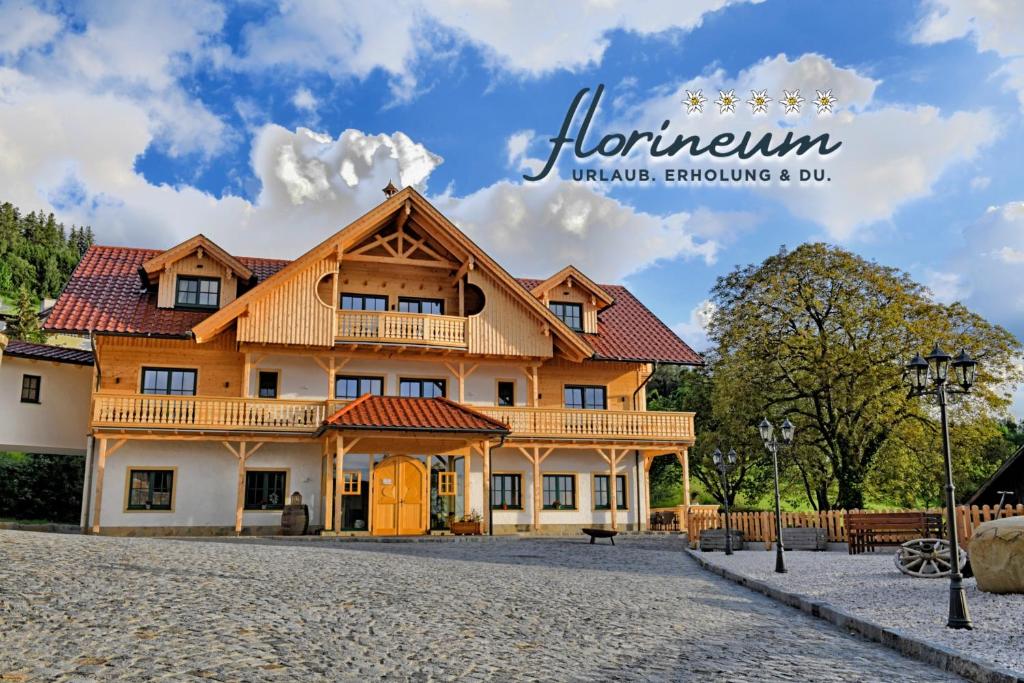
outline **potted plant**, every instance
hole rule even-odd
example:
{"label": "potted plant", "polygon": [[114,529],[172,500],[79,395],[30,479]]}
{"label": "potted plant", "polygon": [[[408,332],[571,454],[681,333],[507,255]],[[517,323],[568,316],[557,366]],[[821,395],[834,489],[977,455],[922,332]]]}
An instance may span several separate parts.
{"label": "potted plant", "polygon": [[470,514],[464,515],[460,521],[453,521],[451,524],[451,530],[454,535],[480,535],[482,532],[482,519],[480,515],[476,510],[472,510]]}

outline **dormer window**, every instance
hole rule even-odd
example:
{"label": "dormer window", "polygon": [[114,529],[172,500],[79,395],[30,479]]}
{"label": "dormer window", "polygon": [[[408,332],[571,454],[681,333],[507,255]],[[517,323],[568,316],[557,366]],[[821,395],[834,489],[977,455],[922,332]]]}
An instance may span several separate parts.
{"label": "dormer window", "polygon": [[568,326],[573,330],[579,332],[583,332],[582,321],[582,305],[578,303],[560,302],[549,302],[549,309]]}
{"label": "dormer window", "polygon": [[198,308],[209,308],[214,309],[219,308],[220,298],[220,278],[214,278],[191,276],[177,276],[175,305],[179,307]]}

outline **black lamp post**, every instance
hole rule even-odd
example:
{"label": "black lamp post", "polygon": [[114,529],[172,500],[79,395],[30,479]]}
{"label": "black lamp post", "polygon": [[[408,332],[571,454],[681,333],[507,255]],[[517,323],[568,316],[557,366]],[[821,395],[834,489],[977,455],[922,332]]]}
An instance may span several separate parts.
{"label": "black lamp post", "polygon": [[712,455],[713,463],[720,473],[723,482],[725,515],[725,555],[733,555],[731,535],[730,513],[729,506],[729,489],[728,472],[735,468],[737,461],[737,455],[735,450],[731,449],[724,457],[720,449],[716,449]]}
{"label": "black lamp post", "polygon": [[[957,629],[971,629],[972,625],[967,605],[959,563],[959,549],[955,507],[955,492],[952,473],[952,466],[947,417],[947,393],[968,393],[975,382],[977,363],[962,349],[954,360],[936,344],[926,358],[916,354],[906,367],[911,384],[910,396],[936,396],[940,410],[944,461],[946,478],[947,510],[951,573],[949,610],[947,627]],[[952,364],[958,389],[948,387],[948,372]]]}
{"label": "black lamp post", "polygon": [[[767,450],[772,454],[774,470],[775,514],[776,536],[776,573],[786,573],[787,569],[785,565],[782,532],[781,507],[778,458],[779,440],[775,438],[773,425],[765,417],[758,427],[762,439]],[[787,446],[791,444],[794,437],[795,427],[787,418],[781,426],[781,443]]]}

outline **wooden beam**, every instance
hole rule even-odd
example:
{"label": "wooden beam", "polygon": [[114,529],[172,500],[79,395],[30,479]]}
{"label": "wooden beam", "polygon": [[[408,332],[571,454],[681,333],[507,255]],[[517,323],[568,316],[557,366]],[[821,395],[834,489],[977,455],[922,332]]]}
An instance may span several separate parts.
{"label": "wooden beam", "polygon": [[619,456],[616,451],[612,449],[607,459],[609,464],[609,474],[608,491],[610,504],[611,530],[617,530],[617,465]]}
{"label": "wooden beam", "polygon": [[464,454],[463,496],[464,500],[463,513],[465,515],[469,514],[471,508],[470,504],[471,500],[470,477],[471,469],[471,457],[472,449],[467,447]]}
{"label": "wooden beam", "polygon": [[334,521],[333,528],[339,532],[342,527],[342,503],[343,497],[341,494],[343,489],[344,475],[344,458],[346,453],[343,437],[338,436],[336,440],[335,457],[335,493],[333,511],[334,509]]}
{"label": "wooden beam", "polygon": [[334,463],[335,455],[328,442],[326,457],[326,469],[324,508],[324,531],[330,531],[334,529],[333,523],[334,519],[333,510],[335,497],[334,474]]}
{"label": "wooden beam", "polygon": [[95,499],[94,516],[92,530],[92,534],[98,534],[101,528],[100,521],[102,502],[103,487],[108,445],[107,439],[100,439],[100,446],[97,463],[97,469],[94,495]]}
{"label": "wooden beam", "polygon": [[239,442],[238,457],[239,455],[239,474],[238,487],[234,501],[234,532],[238,533],[242,533],[242,518],[245,513],[246,493],[246,441]]}
{"label": "wooden beam", "polygon": [[475,261],[471,255],[458,269],[453,279],[453,282],[457,281],[461,282],[463,277],[475,268]]}
{"label": "wooden beam", "polygon": [[242,394],[243,398],[250,398],[250,386],[251,378],[250,380],[252,366],[250,353],[246,352],[244,355],[244,362],[242,390]]}
{"label": "wooden beam", "polygon": [[490,521],[488,512],[490,504],[490,489],[491,485],[490,478],[490,442],[486,440],[481,442],[481,449],[483,460],[483,474],[484,480],[483,484],[484,500],[482,512],[483,529],[485,534],[490,531]]}
{"label": "wooden beam", "polygon": [[402,257],[389,257],[366,255],[350,255],[347,261],[354,262],[381,263],[388,264],[421,266],[448,270],[452,270],[458,267],[458,264],[448,261],[433,259],[417,259]]}

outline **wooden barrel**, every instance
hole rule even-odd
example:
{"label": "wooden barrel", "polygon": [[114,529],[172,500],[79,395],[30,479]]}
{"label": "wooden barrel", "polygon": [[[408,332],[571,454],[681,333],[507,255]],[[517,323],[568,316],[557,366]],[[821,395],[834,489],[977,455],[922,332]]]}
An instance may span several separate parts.
{"label": "wooden barrel", "polygon": [[309,518],[308,506],[304,504],[299,505],[285,505],[282,512],[281,527],[281,534],[287,536],[296,536],[308,534]]}

